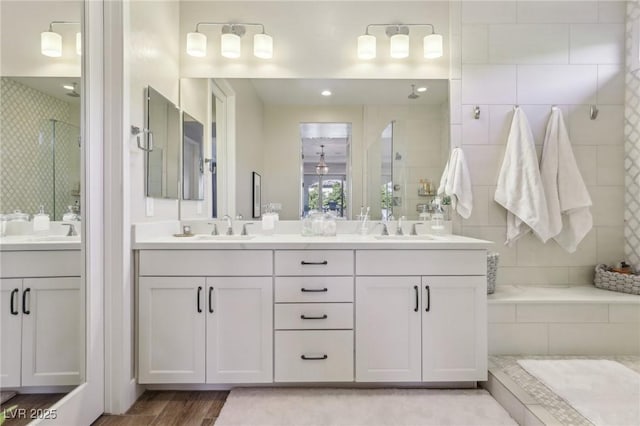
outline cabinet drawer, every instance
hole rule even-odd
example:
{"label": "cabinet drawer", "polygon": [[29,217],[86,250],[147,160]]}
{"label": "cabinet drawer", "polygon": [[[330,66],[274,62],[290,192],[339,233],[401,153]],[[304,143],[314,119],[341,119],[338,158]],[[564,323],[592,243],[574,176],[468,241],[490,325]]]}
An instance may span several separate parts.
{"label": "cabinet drawer", "polygon": [[317,276],[315,277],[276,277],[275,282],[275,302],[353,302],[354,290],[353,277]]}
{"label": "cabinet drawer", "polygon": [[0,254],[0,276],[4,278],[41,277],[64,276],[81,276],[82,259],[80,250],[60,250],[58,251],[5,251]]}
{"label": "cabinet drawer", "polygon": [[402,276],[421,275],[486,275],[486,250],[356,250],[356,274],[365,276],[392,275]]}
{"label": "cabinet drawer", "polygon": [[341,330],[337,331],[275,331],[275,382],[317,382],[340,381],[353,381],[353,330]]}
{"label": "cabinet drawer", "polygon": [[298,251],[275,251],[275,275],[291,275],[295,276],[316,275],[353,275],[353,251],[349,250],[302,250]]}
{"label": "cabinet drawer", "polygon": [[353,329],[353,303],[307,303],[305,304],[275,304],[275,329]]}
{"label": "cabinet drawer", "polygon": [[272,275],[272,251],[268,250],[141,250],[139,257],[139,265],[140,275],[155,276],[264,276]]}

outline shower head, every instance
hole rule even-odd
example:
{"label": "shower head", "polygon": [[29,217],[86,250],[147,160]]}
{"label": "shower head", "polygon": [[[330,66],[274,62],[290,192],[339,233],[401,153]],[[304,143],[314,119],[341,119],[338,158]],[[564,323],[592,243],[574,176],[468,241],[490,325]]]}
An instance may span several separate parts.
{"label": "shower head", "polygon": [[77,88],[77,83],[73,83],[73,89],[69,92],[65,94],[68,96],[76,98],[81,96],[80,95],[76,90]]}
{"label": "shower head", "polygon": [[415,88],[415,84],[411,84],[411,88],[412,88],[411,92],[408,96],[409,99],[415,99],[419,98],[419,95],[416,93]]}

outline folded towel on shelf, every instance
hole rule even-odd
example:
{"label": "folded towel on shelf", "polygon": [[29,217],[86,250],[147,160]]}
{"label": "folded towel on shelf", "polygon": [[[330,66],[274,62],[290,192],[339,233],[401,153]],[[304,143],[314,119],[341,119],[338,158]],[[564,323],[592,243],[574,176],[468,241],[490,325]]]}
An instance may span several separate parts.
{"label": "folded towel on shelf", "polygon": [[552,235],[548,226],[548,210],[540,174],[534,139],[527,119],[522,110],[516,106],[509,134],[504,158],[499,175],[494,199],[507,210],[507,236],[505,244],[510,246],[518,239],[532,230],[545,243]]}
{"label": "folded towel on shelf", "polygon": [[579,244],[593,226],[593,221],[590,209],[592,202],[577,165],[563,118],[561,110],[557,107],[553,107],[546,131],[540,168],[549,214],[549,228],[555,241],[568,252],[573,253]]}
{"label": "folded towel on shelf", "polygon": [[452,206],[463,218],[468,219],[471,215],[473,203],[472,189],[470,175],[462,148],[454,148],[443,172],[438,190],[438,194],[444,194],[451,197]]}

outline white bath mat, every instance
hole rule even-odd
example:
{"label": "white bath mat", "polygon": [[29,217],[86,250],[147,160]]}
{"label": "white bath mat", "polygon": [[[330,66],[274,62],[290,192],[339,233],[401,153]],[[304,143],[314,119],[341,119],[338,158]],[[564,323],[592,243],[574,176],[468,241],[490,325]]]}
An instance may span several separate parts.
{"label": "white bath mat", "polygon": [[296,388],[238,388],[231,391],[215,424],[221,426],[241,425],[246,426],[294,426],[311,425],[324,426],[347,425],[351,426],[414,425],[513,425],[517,424],[501,406],[484,390],[373,389]]}
{"label": "white bath mat", "polygon": [[581,414],[596,426],[635,426],[640,425],[640,375],[619,363],[607,360],[519,360],[518,363],[528,372],[540,380],[555,393],[566,401]]}

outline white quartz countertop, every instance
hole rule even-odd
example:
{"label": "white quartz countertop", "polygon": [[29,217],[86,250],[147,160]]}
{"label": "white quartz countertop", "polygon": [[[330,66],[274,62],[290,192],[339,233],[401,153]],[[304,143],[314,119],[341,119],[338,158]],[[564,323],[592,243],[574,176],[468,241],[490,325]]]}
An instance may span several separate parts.
{"label": "white quartz countertop", "polygon": [[476,249],[480,250],[490,248],[492,242],[454,235],[424,235],[398,237],[393,235],[386,237],[371,235],[343,234],[330,237],[310,237],[293,234],[261,235],[254,235],[247,239],[237,236],[228,238],[224,236],[215,237],[204,234],[197,234],[191,237],[160,236],[156,237],[148,236],[134,240],[133,248],[139,250],[212,249]]}
{"label": "white quartz countertop", "polygon": [[5,251],[39,251],[62,250],[81,250],[81,241],[80,236],[67,237],[63,235],[47,235],[43,236],[33,235],[15,235],[11,236],[0,237],[0,252]]}

